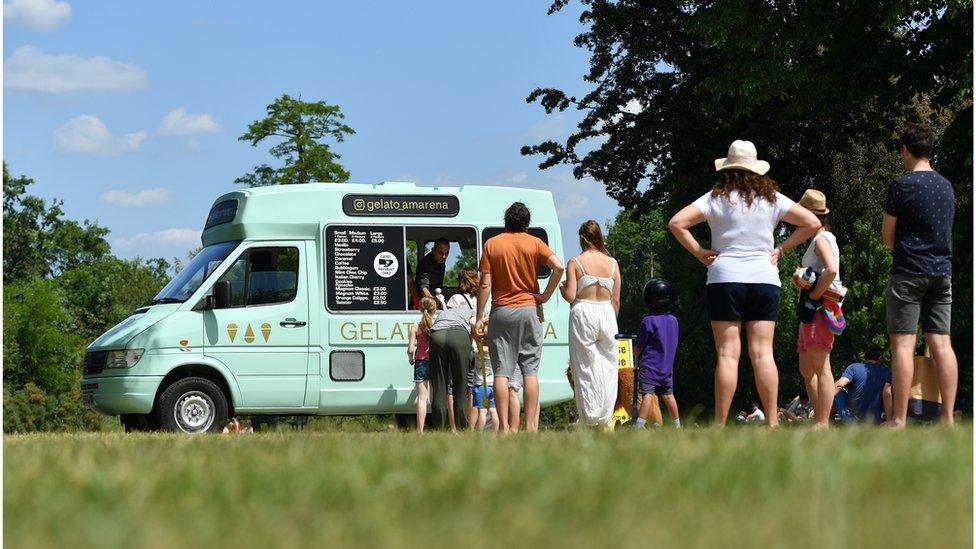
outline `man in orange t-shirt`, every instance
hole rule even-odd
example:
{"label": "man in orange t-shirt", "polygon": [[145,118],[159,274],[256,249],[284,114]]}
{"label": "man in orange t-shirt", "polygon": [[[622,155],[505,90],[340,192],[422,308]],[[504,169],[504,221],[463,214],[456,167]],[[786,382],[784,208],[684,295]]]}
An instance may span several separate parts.
{"label": "man in orange t-shirt", "polygon": [[[542,348],[542,326],[536,307],[548,301],[561,281],[564,270],[562,262],[544,242],[526,232],[531,220],[530,211],[522,202],[515,202],[506,211],[504,217],[506,232],[492,238],[485,242],[479,266],[481,281],[478,297],[477,313],[478,333],[482,333],[485,324],[484,309],[490,292],[492,307],[488,322],[488,342],[491,364],[495,374],[494,392],[503,398],[495,398],[501,432],[510,431],[508,401],[509,379],[519,367],[523,377],[527,432],[538,429],[538,402],[539,396],[538,371]],[[552,271],[546,290],[539,294],[538,266],[547,265]]]}

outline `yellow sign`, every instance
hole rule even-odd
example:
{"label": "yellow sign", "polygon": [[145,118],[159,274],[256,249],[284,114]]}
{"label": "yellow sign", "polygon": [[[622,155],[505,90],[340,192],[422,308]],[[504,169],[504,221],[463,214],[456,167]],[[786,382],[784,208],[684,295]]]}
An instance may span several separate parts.
{"label": "yellow sign", "polygon": [[231,323],[227,325],[227,331],[230,341],[234,342],[238,329],[237,324]]}
{"label": "yellow sign", "polygon": [[618,349],[618,369],[631,369],[634,367],[633,354],[633,349],[632,340],[629,338],[617,339]]}
{"label": "yellow sign", "polygon": [[255,335],[249,323],[245,329],[244,340],[247,343],[252,343],[255,339]]}
{"label": "yellow sign", "polygon": [[265,343],[266,342],[267,343],[269,339],[271,332],[271,325],[268,323],[263,323],[261,326],[261,331],[263,335]]}

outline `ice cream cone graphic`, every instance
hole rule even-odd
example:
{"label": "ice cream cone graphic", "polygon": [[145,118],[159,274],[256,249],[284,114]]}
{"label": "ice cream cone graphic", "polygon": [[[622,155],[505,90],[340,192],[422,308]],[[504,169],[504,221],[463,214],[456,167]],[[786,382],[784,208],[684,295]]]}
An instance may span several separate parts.
{"label": "ice cream cone graphic", "polygon": [[244,338],[245,342],[247,343],[251,343],[254,341],[255,337],[254,333],[250,325],[251,324],[248,324],[245,331]]}
{"label": "ice cream cone graphic", "polygon": [[227,325],[227,333],[231,342],[234,342],[238,329],[236,324],[232,323]]}
{"label": "ice cream cone graphic", "polygon": [[267,343],[269,339],[271,331],[271,325],[268,323],[263,323],[261,326],[261,331],[263,335],[265,343],[266,342]]}

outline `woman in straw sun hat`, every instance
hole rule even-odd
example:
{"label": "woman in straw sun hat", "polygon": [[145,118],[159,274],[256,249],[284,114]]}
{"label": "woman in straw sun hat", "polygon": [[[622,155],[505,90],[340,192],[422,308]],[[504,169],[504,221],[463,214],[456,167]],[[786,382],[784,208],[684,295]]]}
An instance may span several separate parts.
{"label": "woman in straw sun hat", "polygon": [[[817,428],[828,428],[834,393],[834,380],[830,363],[830,356],[835,336],[830,330],[824,315],[814,313],[812,323],[798,322],[797,351],[799,355],[799,368],[814,409]],[[821,301],[828,289],[840,294],[842,290],[839,273],[840,254],[836,238],[830,231],[826,197],[823,192],[813,189],[807,189],[798,203],[817,217],[821,225],[813,237],[801,261],[801,267],[812,269],[818,276],[815,286],[809,290],[808,300],[815,303]]]}
{"label": "woman in straw sun hat", "polygon": [[[718,359],[715,374],[715,421],[721,425],[725,425],[737,383],[738,364],[740,356],[740,332],[744,322],[748,343],[748,351],[769,426],[777,425],[778,372],[773,357],[773,337],[780,304],[780,280],[777,262],[782,252],[798,246],[813,235],[820,225],[815,215],[778,192],[778,184],[767,175],[770,163],[758,159],[754,143],[736,139],[729,148],[727,157],[714,160],[718,178],[711,190],[678,212],[669,222],[669,228],[676,239],[708,269],[706,288],[706,308],[711,325]],[[711,231],[711,248],[702,247],[691,233],[690,228],[706,221]],[[778,247],[774,247],[774,230],[780,221],[795,225],[798,229]]]}

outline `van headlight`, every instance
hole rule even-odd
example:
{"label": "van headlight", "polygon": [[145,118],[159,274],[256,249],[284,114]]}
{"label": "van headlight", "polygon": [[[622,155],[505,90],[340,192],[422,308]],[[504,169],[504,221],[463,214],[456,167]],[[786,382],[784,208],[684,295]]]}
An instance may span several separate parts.
{"label": "van headlight", "polygon": [[131,368],[140,360],[144,353],[144,349],[132,349],[126,350],[109,351],[106,356],[105,368],[109,369],[114,368]]}

